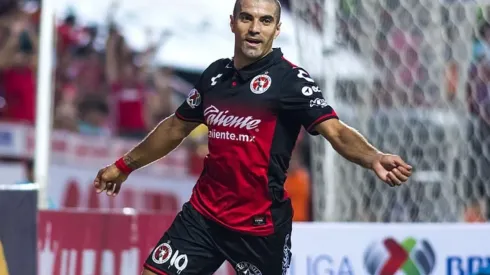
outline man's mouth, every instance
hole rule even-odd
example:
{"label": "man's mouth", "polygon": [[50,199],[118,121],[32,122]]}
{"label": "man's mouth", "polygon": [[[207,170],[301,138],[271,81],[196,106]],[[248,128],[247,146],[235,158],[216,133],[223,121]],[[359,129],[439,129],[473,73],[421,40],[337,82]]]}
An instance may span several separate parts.
{"label": "man's mouth", "polygon": [[262,43],[262,41],[258,39],[246,38],[248,39],[245,39],[246,42],[251,45],[260,45],[258,44]]}

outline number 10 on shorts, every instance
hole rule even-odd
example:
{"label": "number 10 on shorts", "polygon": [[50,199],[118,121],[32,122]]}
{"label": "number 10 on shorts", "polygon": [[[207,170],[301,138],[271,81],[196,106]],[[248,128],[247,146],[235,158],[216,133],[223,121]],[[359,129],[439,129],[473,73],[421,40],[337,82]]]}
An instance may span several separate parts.
{"label": "number 10 on shorts", "polygon": [[177,273],[180,274],[187,266],[188,262],[188,258],[186,254],[179,254],[179,250],[175,250],[173,254],[173,250],[169,243],[163,243],[158,246],[154,251],[152,255],[152,259],[155,263],[160,265],[166,263],[170,260],[168,268],[174,267],[177,269]]}

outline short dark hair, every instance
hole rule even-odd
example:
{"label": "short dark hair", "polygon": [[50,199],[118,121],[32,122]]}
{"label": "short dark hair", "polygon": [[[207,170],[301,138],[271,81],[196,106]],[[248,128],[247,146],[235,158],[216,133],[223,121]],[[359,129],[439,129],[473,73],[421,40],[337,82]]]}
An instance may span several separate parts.
{"label": "short dark hair", "polygon": [[[259,1],[263,1],[274,2],[274,3],[276,6],[275,16],[277,21],[276,23],[278,23],[280,22],[281,14],[282,9],[281,4],[279,0],[256,0]],[[241,5],[243,0],[236,0],[235,3],[233,12],[233,16],[236,18],[241,11]]]}

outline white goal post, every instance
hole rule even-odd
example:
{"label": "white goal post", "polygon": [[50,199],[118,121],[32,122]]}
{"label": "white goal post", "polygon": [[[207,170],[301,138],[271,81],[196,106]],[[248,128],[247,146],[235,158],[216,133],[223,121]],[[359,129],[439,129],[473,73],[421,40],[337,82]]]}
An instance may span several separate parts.
{"label": "white goal post", "polygon": [[35,137],[34,170],[34,177],[38,188],[38,209],[44,209],[48,208],[47,186],[49,181],[49,170],[51,150],[51,138],[53,110],[53,84],[54,76],[53,71],[54,65],[55,39],[54,0],[42,0],[39,43],[39,58],[37,74],[36,130]]}

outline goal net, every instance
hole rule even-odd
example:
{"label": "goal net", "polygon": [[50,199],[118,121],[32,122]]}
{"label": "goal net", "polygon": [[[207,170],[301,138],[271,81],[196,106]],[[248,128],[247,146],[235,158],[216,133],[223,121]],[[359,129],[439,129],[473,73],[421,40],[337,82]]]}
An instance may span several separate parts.
{"label": "goal net", "polygon": [[[321,84],[324,95],[343,120],[360,131],[370,142],[383,151],[400,155],[414,167],[414,175],[405,186],[393,188],[384,184],[371,172],[348,162],[338,155],[323,138],[312,138],[311,143],[314,216],[316,220],[335,221],[398,222],[454,222],[466,219],[488,218],[487,204],[490,199],[490,45],[490,27],[485,28],[486,8],[463,1],[405,0],[292,0],[291,8],[297,24],[297,37],[302,64],[307,70],[309,66],[317,67],[321,61],[322,73],[313,76]],[[323,52],[315,58],[303,56],[313,52]]]}

